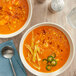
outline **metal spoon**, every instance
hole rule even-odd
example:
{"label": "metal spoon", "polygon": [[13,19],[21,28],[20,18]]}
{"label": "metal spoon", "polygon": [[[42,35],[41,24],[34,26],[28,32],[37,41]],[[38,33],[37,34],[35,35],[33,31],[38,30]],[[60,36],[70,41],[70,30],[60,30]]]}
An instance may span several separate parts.
{"label": "metal spoon", "polygon": [[16,73],[13,66],[11,58],[13,57],[14,53],[14,51],[12,47],[10,46],[5,46],[2,50],[2,56],[5,58],[9,59],[12,69],[13,73],[14,76],[16,76]]}

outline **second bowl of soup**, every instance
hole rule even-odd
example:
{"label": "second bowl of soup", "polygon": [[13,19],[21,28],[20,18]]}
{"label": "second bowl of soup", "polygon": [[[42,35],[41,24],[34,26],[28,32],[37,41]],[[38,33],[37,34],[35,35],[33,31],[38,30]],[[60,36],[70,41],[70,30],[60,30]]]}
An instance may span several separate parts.
{"label": "second bowl of soup", "polygon": [[38,24],[32,27],[26,32],[22,38],[20,45],[20,56],[23,63],[26,68],[31,72],[36,75],[43,75],[41,76],[46,75],[44,76],[49,75],[54,76],[59,74],[65,70],[70,64],[73,58],[74,54],[74,50],[72,40],[69,34],[60,26],[56,24],[46,23],[42,23]]}
{"label": "second bowl of soup", "polygon": [[31,19],[32,13],[32,8],[31,1],[29,0],[0,0],[0,38],[7,38],[15,36],[22,32],[28,25]]}

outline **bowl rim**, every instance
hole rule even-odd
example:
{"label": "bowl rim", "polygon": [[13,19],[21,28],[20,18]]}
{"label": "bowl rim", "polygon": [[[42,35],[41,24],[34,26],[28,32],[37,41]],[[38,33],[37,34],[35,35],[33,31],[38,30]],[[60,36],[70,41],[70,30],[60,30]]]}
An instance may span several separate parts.
{"label": "bowl rim", "polygon": [[[75,50],[74,43],[71,36],[68,32],[68,31],[63,28],[63,27],[58,24],[49,22],[41,22],[43,23],[39,23],[33,26],[26,31],[21,39],[19,47],[19,52],[20,58],[24,66],[27,70],[35,75],[40,76],[44,75],[44,76],[48,75],[46,76],[52,75],[50,76],[55,76],[60,74],[64,72],[64,71],[68,69],[68,68],[71,64],[74,58],[75,54]],[[73,49],[72,48],[73,52],[73,55],[68,65],[67,64],[67,68],[66,66],[64,70],[64,67],[62,71],[59,71],[59,68],[57,71],[49,73],[46,73],[40,72],[34,69],[28,64],[23,55],[23,44],[26,37],[29,33],[29,32],[38,27],[43,25],[44,26],[43,24],[46,24],[50,26],[50,25],[54,25],[62,29],[63,30],[62,32],[65,33],[63,32],[64,30],[66,32],[70,39],[72,43]],[[66,64],[65,62],[64,66]],[[61,69],[63,66],[60,68]],[[60,29],[59,28],[59,30],[60,30]],[[65,36],[66,36],[66,35],[65,34]],[[69,39],[68,40],[69,42]],[[69,59],[69,58],[68,57],[68,59]]]}
{"label": "bowl rim", "polygon": [[31,0],[27,0],[29,8],[29,12],[28,17],[24,25],[18,30],[17,31],[10,34],[0,34],[0,38],[10,38],[15,36],[19,34],[24,31],[24,30],[29,24],[31,20],[32,16],[32,4]]}

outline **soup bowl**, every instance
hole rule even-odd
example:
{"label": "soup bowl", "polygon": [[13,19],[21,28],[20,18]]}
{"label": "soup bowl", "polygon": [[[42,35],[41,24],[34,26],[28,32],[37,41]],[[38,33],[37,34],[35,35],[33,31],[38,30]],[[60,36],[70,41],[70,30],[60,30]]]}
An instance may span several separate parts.
{"label": "soup bowl", "polygon": [[[71,64],[73,60],[75,52],[74,48],[73,41],[70,35],[64,28],[57,24],[48,22],[43,22],[45,23],[40,23],[33,26],[26,31],[21,40],[19,50],[20,57],[23,64],[25,68],[35,75],[40,76],[56,76],[60,74],[66,70]],[[70,53],[69,57],[67,61],[64,65],[65,66],[63,66],[59,69],[56,71],[49,73],[40,72],[32,68],[27,62],[24,57],[23,52],[23,44],[25,39],[30,32],[36,28],[40,26],[52,26],[58,29],[64,33],[68,40],[70,45]]]}
{"label": "soup bowl", "polygon": [[28,17],[24,25],[17,31],[13,33],[9,34],[0,34],[0,38],[10,38],[15,36],[19,34],[27,27],[31,20],[32,14],[32,5],[31,0],[27,0],[29,8],[29,12]]}

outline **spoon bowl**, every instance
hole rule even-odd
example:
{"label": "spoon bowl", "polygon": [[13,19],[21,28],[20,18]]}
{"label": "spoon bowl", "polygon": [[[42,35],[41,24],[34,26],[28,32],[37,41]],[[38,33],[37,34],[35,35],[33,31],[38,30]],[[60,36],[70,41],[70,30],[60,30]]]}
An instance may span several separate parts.
{"label": "spoon bowl", "polygon": [[2,54],[4,58],[8,58],[9,59],[13,57],[14,53],[14,51],[12,47],[8,46],[4,47],[2,50]]}
{"label": "spoon bowl", "polygon": [[16,76],[16,72],[15,72],[11,58],[13,57],[14,53],[14,49],[10,46],[5,46],[2,50],[2,56],[5,58],[9,59],[13,73],[14,76]]}

